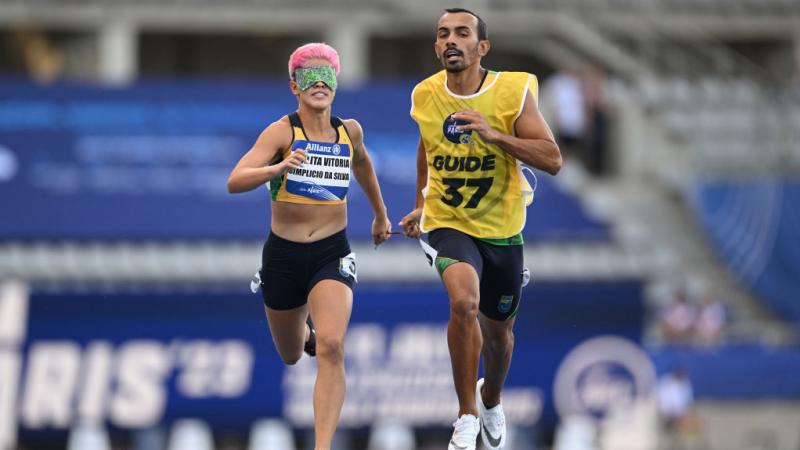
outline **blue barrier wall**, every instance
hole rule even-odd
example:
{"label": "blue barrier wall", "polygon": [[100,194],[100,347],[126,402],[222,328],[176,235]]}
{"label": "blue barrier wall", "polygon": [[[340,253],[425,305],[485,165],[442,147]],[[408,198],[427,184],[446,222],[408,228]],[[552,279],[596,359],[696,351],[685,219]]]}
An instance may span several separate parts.
{"label": "blue barrier wall", "polygon": [[[64,438],[47,432],[63,430],[80,420],[103,421],[113,430],[146,428],[186,417],[202,418],[215,429],[245,434],[254,419],[283,415],[294,427],[309,428],[312,418],[311,400],[315,371],[314,360],[305,356],[293,367],[282,365],[269,336],[259,296],[231,291],[174,292],[146,290],[126,293],[90,291],[66,294],[32,293],[26,308],[7,308],[20,314],[24,335],[19,347],[6,341],[0,349],[0,388],[11,395],[0,396],[0,407],[14,414],[21,442]],[[800,349],[742,346],[707,349],[668,347],[646,350],[641,345],[643,309],[641,285],[637,282],[539,283],[526,288],[515,328],[516,347],[504,394],[504,408],[510,422],[550,430],[563,412],[576,410],[598,414],[652,393],[655,375],[679,366],[688,369],[697,398],[721,400],[800,399]],[[447,299],[440,285],[364,285],[358,286],[346,346],[348,390],[341,420],[342,427],[362,428],[381,418],[398,417],[416,427],[449,427],[457,410],[446,341]]]}
{"label": "blue barrier wall", "polygon": [[682,368],[686,370],[693,385],[695,395],[700,399],[733,400],[776,399],[800,401],[800,347],[788,347],[772,348],[751,344],[729,346],[711,349],[684,347],[667,347],[649,352],[660,374],[676,368]]}
{"label": "blue barrier wall", "polygon": [[[269,222],[268,191],[263,188],[233,197],[226,192],[226,180],[230,170],[268,124],[297,107],[284,80],[235,82],[183,81],[150,81],[119,89],[72,85],[44,87],[7,80],[0,82],[0,204],[3,210],[0,222],[0,239],[258,239],[266,236]],[[377,170],[391,219],[396,222],[413,207],[415,183],[416,127],[408,115],[412,82],[374,82],[358,90],[339,90],[333,114],[359,119],[365,131],[366,142]],[[576,199],[559,189],[548,175],[539,172],[540,186],[535,204],[529,209],[525,236],[531,239],[607,239],[607,226],[590,218]],[[368,240],[372,212],[362,192],[354,185],[349,197],[351,237]]]}
{"label": "blue barrier wall", "polygon": [[[104,420],[111,426],[123,428],[147,427],[182,417],[201,417],[216,427],[246,428],[255,418],[283,415],[299,428],[311,425],[311,395],[314,378],[314,360],[306,357],[289,369],[280,362],[269,336],[259,296],[233,292],[197,293],[146,292],[122,294],[92,292],[68,294],[33,293],[27,312],[27,335],[19,351],[22,363],[18,376],[5,378],[6,383],[18,377],[16,411],[23,434],[66,427],[78,419]],[[363,286],[358,287],[347,345],[348,394],[342,417],[342,426],[359,427],[396,413],[416,426],[449,426],[457,412],[446,340],[446,324],[449,308],[443,288],[438,285],[406,286]],[[595,336],[611,335],[636,343],[641,335],[642,319],[641,286],[637,282],[540,284],[526,288],[516,327],[516,348],[503,403],[511,421],[527,425],[555,423],[556,417],[552,391],[557,371],[564,358],[578,344]]]}
{"label": "blue barrier wall", "polygon": [[800,228],[800,179],[759,179],[750,181],[728,182],[708,182],[697,186],[694,196],[694,208],[701,224],[723,260],[755,294],[773,309],[776,313],[800,327],[800,241],[797,237],[797,232]]}

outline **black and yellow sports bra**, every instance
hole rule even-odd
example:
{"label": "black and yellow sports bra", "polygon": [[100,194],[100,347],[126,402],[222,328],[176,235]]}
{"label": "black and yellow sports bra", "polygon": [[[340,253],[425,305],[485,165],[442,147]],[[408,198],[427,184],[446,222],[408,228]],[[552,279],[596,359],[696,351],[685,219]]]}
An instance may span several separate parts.
{"label": "black and yellow sports bra", "polygon": [[273,201],[278,201],[307,204],[345,204],[351,175],[352,149],[351,141],[343,122],[337,117],[331,116],[331,124],[337,132],[336,142],[324,142],[308,140],[297,112],[288,115],[293,132],[292,143],[282,153],[282,158],[287,158],[295,149],[304,149],[307,154],[307,161],[300,167],[289,170],[286,174],[270,180],[270,190]]}

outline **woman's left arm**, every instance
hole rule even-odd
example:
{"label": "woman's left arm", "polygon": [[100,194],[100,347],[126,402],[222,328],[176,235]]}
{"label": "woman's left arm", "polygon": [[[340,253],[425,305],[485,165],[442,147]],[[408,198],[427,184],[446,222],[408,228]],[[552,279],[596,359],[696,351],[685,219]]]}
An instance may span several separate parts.
{"label": "woman's left arm", "polygon": [[352,148],[352,172],[368,199],[372,208],[375,219],[373,220],[372,231],[373,242],[378,245],[390,237],[391,226],[376,175],[369,156],[364,144],[363,131],[359,123],[353,119],[343,121],[351,140]]}

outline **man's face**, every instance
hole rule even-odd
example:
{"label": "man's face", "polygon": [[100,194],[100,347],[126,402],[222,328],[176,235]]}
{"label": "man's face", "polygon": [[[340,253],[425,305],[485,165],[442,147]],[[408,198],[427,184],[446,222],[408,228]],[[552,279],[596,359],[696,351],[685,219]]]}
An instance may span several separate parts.
{"label": "man's face", "polygon": [[477,32],[478,26],[478,21],[476,17],[467,13],[446,13],[438,20],[436,33],[435,52],[437,57],[448,72],[460,72],[475,63],[480,61],[481,57],[485,55],[488,50],[488,41],[479,41]]}

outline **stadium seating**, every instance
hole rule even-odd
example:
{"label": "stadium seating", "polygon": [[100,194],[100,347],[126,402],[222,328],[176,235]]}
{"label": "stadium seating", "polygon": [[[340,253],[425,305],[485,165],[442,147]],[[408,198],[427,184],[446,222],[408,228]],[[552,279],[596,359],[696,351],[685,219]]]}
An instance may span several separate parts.
{"label": "stadium seating", "polygon": [[414,450],[416,446],[414,434],[412,428],[401,423],[384,422],[375,424],[371,429],[367,450]]}
{"label": "stadium seating", "polygon": [[80,424],[71,429],[67,445],[67,450],[111,450],[111,443],[107,431],[100,425]]}
{"label": "stadium seating", "polygon": [[263,419],[253,423],[250,434],[248,448],[250,450],[270,450],[275,449],[296,450],[296,446],[293,432],[289,426],[283,420],[277,419]]}
{"label": "stadium seating", "polygon": [[660,79],[646,77],[640,81],[639,92],[648,109],[656,113],[672,136],[688,148],[691,165],[698,173],[735,174],[745,175],[755,173],[783,172],[798,167],[796,143],[800,137],[798,122],[800,115],[800,104],[791,90],[776,88],[768,89],[747,78],[727,78],[709,75],[698,79],[675,77]]}
{"label": "stadium seating", "polygon": [[204,421],[197,419],[179,419],[172,426],[167,446],[167,450],[215,450],[214,440],[211,428]]}
{"label": "stadium seating", "polygon": [[[282,82],[270,81],[259,87],[245,83],[200,82],[188,83],[143,82],[123,90],[61,85],[44,88],[21,82],[0,82],[0,132],[0,153],[23,169],[9,179],[9,189],[0,190],[0,201],[19,212],[0,223],[0,240],[50,240],[163,241],[212,239],[230,241],[260,239],[266,235],[269,213],[266,189],[236,196],[226,193],[225,179],[239,157],[247,151],[264,126],[296,107]],[[360,119],[391,217],[401,218],[414,205],[416,128],[407,114],[410,86],[404,82],[380,84],[338,94],[335,113]],[[535,204],[530,208],[525,237],[537,240],[608,240],[608,227],[590,216],[575,196],[556,185],[550,176],[538,172],[538,189]],[[371,207],[354,182],[349,193],[350,237],[356,240],[369,240]],[[379,89],[386,100],[378,109],[370,102],[370,93]],[[64,248],[63,258],[72,258],[71,248]],[[59,222],[47,220],[51,215],[59,215]]]}

